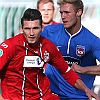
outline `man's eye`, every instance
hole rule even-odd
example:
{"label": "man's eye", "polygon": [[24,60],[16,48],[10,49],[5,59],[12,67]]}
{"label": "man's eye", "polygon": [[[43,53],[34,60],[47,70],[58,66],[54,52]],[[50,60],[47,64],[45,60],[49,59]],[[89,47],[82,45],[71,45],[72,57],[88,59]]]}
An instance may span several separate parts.
{"label": "man's eye", "polygon": [[39,29],[41,27],[35,27],[32,29]]}
{"label": "man's eye", "polygon": [[23,28],[26,30],[30,30],[30,28]]}
{"label": "man's eye", "polygon": [[38,29],[38,27],[36,27],[33,29]]}

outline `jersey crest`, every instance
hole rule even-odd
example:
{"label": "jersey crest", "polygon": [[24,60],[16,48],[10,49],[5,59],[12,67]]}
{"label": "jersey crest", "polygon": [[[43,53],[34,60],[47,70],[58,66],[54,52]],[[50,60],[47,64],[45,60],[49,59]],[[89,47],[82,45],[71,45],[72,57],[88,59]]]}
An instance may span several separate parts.
{"label": "jersey crest", "polygon": [[44,53],[44,62],[47,62],[49,59],[49,54],[46,50]]}
{"label": "jersey crest", "polygon": [[85,47],[80,45],[77,45],[76,48],[76,55],[79,56],[83,56],[85,53]]}

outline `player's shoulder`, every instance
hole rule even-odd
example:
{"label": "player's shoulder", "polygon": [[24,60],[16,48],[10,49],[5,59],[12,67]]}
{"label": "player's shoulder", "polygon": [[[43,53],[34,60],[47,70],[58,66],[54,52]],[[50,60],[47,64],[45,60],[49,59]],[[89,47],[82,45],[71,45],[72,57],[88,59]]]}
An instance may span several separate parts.
{"label": "player's shoulder", "polygon": [[56,28],[64,26],[63,25],[63,23],[60,23],[56,24],[51,24],[44,27],[47,28],[55,28],[56,26]]}
{"label": "player's shoulder", "polygon": [[85,41],[88,41],[88,45],[89,44],[93,46],[93,44],[98,45],[99,42],[100,44],[100,38],[90,31],[90,30],[83,26],[82,29],[83,30],[82,33],[85,38]]}
{"label": "player's shoulder", "polygon": [[42,36],[41,35],[41,39],[42,45],[46,45],[44,46],[51,48],[51,49],[55,47],[56,47],[56,45],[48,39]]}
{"label": "player's shoulder", "polygon": [[57,24],[52,24],[44,27],[44,30],[56,31],[62,28],[64,28],[63,24],[61,23]]}
{"label": "player's shoulder", "polygon": [[11,43],[11,45],[15,45],[19,44],[19,42],[23,40],[23,34],[20,34],[16,35],[7,39],[3,42],[4,44],[4,42],[10,45]]}
{"label": "player's shoulder", "polygon": [[84,26],[82,26],[82,28],[84,35],[90,38],[90,37],[99,38],[98,36],[97,36],[87,28]]}

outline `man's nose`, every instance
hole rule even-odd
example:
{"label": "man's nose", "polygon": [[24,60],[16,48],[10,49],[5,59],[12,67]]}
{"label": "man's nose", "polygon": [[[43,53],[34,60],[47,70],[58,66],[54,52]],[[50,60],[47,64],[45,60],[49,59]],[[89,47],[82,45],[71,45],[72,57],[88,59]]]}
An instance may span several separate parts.
{"label": "man's nose", "polygon": [[46,11],[43,13],[48,14],[48,10],[44,10]]}
{"label": "man's nose", "polygon": [[30,35],[34,35],[34,30],[32,28],[30,31]]}

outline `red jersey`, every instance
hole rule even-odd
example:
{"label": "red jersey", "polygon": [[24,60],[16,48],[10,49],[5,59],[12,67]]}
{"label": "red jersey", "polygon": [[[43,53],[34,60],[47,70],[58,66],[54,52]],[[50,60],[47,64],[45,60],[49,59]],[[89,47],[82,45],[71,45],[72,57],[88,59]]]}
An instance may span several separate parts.
{"label": "red jersey", "polygon": [[52,21],[51,25],[52,24],[60,24],[58,22]]}
{"label": "red jersey", "polygon": [[45,38],[44,38],[40,36],[40,38],[37,44],[33,47],[30,46],[27,42],[24,36],[24,34],[20,34],[12,38],[6,40],[2,43],[0,45],[0,61],[1,81],[2,91],[2,95],[5,99],[14,100],[55,100],[53,99],[59,100],[59,98],[53,94],[51,92],[49,88],[50,83],[47,77],[43,72],[45,69],[46,64],[49,63],[51,64],[60,70],[61,73],[64,77],[70,84],[74,86],[75,83],[78,78],[80,78],[77,74],[70,69],[69,71],[69,68],[67,64],[64,60],[60,52],[59,52],[54,44]]}

